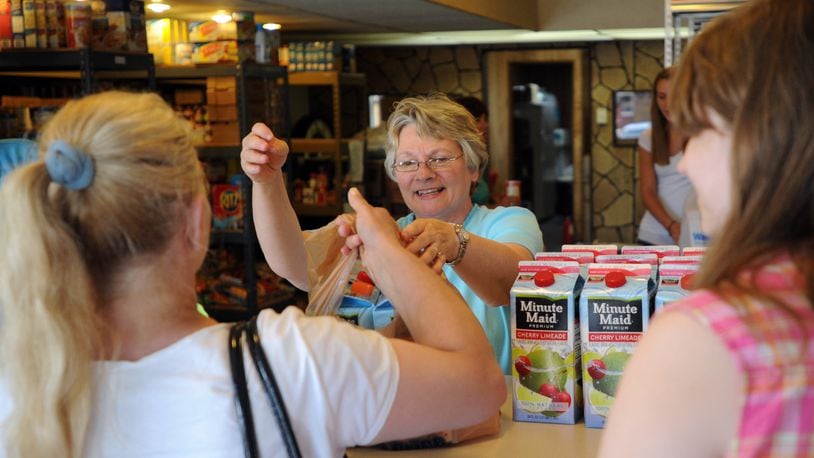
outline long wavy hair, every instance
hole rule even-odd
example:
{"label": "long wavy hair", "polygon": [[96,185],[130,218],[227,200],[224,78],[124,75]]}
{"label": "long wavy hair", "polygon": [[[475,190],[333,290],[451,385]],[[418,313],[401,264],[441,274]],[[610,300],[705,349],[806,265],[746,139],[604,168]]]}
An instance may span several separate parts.
{"label": "long wavy hair", "polygon": [[664,115],[658,105],[657,89],[659,82],[665,80],[669,81],[673,73],[673,69],[669,67],[660,71],[654,80],[652,91],[652,99],[650,108],[652,141],[652,152],[654,162],[661,165],[667,165],[670,161],[669,143],[670,121]]}
{"label": "long wavy hair", "polygon": [[757,291],[752,277],[741,273],[753,271],[779,253],[789,253],[804,278],[806,296],[814,304],[814,114],[814,2],[807,0],[756,0],[739,7],[708,24],[689,46],[672,81],[671,116],[676,126],[690,136],[712,127],[709,115],[711,111],[719,114],[731,129],[733,137],[732,152],[733,200],[730,213],[708,252],[695,286],[714,289],[726,295],[760,296],[779,304],[778,298],[769,298]]}
{"label": "long wavy hair", "polygon": [[[39,139],[39,159],[8,174],[0,190],[0,239],[5,244],[0,254],[0,310],[3,316],[0,331],[0,371],[16,405],[6,423],[3,443],[9,456],[44,457],[82,455],[92,407],[93,380],[91,363],[96,359],[113,356],[101,314],[112,293],[117,275],[131,258],[161,252],[177,229],[187,204],[204,190],[203,175],[192,143],[189,128],[158,95],[108,92],[69,102],[47,123]],[[60,140],[91,156],[96,171],[92,182],[86,189],[72,190],[52,182],[42,158],[53,141]]]}

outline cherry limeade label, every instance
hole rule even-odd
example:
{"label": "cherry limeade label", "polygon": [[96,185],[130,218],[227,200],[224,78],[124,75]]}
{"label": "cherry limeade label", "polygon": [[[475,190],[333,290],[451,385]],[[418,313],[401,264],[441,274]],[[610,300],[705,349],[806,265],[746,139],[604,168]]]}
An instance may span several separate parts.
{"label": "cherry limeade label", "polygon": [[580,342],[577,309],[579,291],[583,282],[579,274],[579,264],[575,261],[520,261],[519,274],[511,290],[512,371],[513,419],[517,421],[574,424],[582,415],[582,404],[580,360]]}
{"label": "cherry limeade label", "polygon": [[617,388],[627,362],[648,326],[649,312],[651,266],[646,264],[591,264],[588,268],[588,279],[583,289],[579,302],[579,311],[581,319],[583,388],[585,424],[589,427],[600,428],[604,426],[614,400]]}

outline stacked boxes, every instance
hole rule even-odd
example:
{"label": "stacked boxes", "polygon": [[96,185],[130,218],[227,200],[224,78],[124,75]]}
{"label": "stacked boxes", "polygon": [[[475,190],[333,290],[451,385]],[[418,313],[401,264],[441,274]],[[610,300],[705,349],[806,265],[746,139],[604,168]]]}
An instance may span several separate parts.
{"label": "stacked boxes", "polygon": [[245,12],[233,13],[234,21],[222,24],[212,21],[198,21],[189,23],[188,38],[192,44],[191,62],[197,64],[205,63],[236,62],[255,58],[254,32],[254,21],[253,14]]}
{"label": "stacked boxes", "polygon": [[209,116],[211,135],[210,143],[235,145],[240,143],[240,132],[238,118],[236,84],[235,77],[229,76],[225,77],[207,77],[207,111]]}

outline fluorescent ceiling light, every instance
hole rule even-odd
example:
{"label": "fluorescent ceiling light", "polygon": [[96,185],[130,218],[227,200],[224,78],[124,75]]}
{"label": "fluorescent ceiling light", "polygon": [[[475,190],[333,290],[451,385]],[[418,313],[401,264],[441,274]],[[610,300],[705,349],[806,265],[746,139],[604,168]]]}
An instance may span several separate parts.
{"label": "fluorescent ceiling light", "polygon": [[268,22],[270,23],[264,23],[263,25],[263,29],[271,31],[277,30],[281,29],[281,24]]}
{"label": "fluorescent ceiling light", "polygon": [[616,40],[661,40],[665,38],[665,29],[662,27],[656,27],[654,28],[636,28],[614,29],[599,29],[598,33],[609,37]]}
{"label": "fluorescent ceiling light", "polygon": [[232,21],[232,15],[229,13],[225,11],[218,11],[217,13],[212,16],[212,20],[216,22],[221,24],[226,23]]}
{"label": "fluorescent ceiling light", "polygon": [[162,13],[170,9],[171,7],[169,4],[163,3],[162,4],[160,0],[156,1],[154,0],[146,5],[146,8],[153,12],[158,13]]}

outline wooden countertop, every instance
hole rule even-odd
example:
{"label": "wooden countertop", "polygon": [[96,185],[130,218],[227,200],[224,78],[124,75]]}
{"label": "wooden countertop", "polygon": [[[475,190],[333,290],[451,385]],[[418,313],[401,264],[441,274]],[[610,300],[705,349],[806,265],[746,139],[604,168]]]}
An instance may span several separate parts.
{"label": "wooden countertop", "polygon": [[[373,448],[355,448],[347,450],[347,457],[352,458],[379,457],[401,458],[464,457],[511,457],[515,458],[547,456],[568,458],[573,457],[593,457],[597,455],[602,430],[585,427],[581,421],[575,425],[565,425],[538,423],[514,422],[512,418],[512,405],[511,392],[509,392],[506,400],[501,407],[501,431],[498,435],[476,439],[450,447],[401,451],[389,451]],[[507,377],[507,386],[510,386],[510,377]]]}

